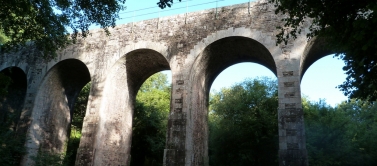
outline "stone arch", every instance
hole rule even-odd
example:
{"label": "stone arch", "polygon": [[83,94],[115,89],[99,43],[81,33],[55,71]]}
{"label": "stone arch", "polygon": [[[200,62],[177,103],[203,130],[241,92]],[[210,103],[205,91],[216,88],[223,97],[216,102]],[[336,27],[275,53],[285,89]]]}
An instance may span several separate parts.
{"label": "stone arch", "polygon": [[190,103],[188,107],[190,112],[188,116],[192,118],[192,119],[188,125],[189,130],[187,131],[187,135],[192,137],[190,141],[185,144],[189,144],[193,146],[186,147],[186,150],[192,151],[192,156],[186,156],[186,162],[192,163],[192,165],[208,165],[208,128],[207,123],[209,92],[211,84],[219,73],[226,68],[232,65],[242,62],[254,62],[265,66],[269,69],[277,76],[277,72],[274,58],[268,49],[261,43],[253,39],[240,36],[234,36],[222,38],[210,44],[199,54],[192,67],[189,79],[192,85]]}
{"label": "stone arch", "polygon": [[[3,125],[3,123],[11,120],[11,126],[6,126],[12,128],[13,132],[17,130],[17,125],[21,115],[22,110],[24,105],[24,101],[26,96],[27,86],[27,78],[25,73],[22,69],[18,67],[12,66],[13,67],[8,67],[0,71],[1,74],[10,78],[10,83],[6,90],[7,90],[7,94],[1,98],[0,99],[0,125]],[[16,116],[12,119],[8,119],[8,115],[9,115],[12,114]]]}
{"label": "stone arch", "polygon": [[95,145],[96,151],[94,162],[97,165],[102,165],[110,163],[113,165],[125,165],[130,162],[130,156],[132,132],[132,124],[134,104],[138,90],[144,81],[153,74],[163,70],[171,69],[168,61],[163,54],[152,49],[148,49],[144,48],[131,51],[127,53],[114,64],[109,71],[105,83],[102,104],[99,113],[100,120],[98,126],[100,135],[96,137]]}
{"label": "stone arch", "polygon": [[[276,61],[277,59],[281,58],[280,56],[282,53],[282,49],[278,46],[276,46],[276,41],[273,39],[275,38],[274,34],[264,32],[256,29],[252,29],[245,27],[240,27],[238,28],[230,28],[226,30],[221,30],[216,32],[209,35],[201,41],[197,43],[194,47],[194,49],[190,50],[190,53],[187,60],[186,61],[190,62],[187,64],[193,64],[194,62],[197,58],[210,44],[215,42],[224,38],[233,37],[241,37],[250,38],[258,42],[264,46],[270,53]],[[276,74],[275,70],[274,73]]]}
{"label": "stone arch", "polygon": [[77,96],[83,87],[91,80],[91,76],[87,67],[84,63],[76,59],[66,59],[57,63],[49,69],[49,71],[45,74],[36,94],[31,116],[32,120],[28,133],[28,138],[29,140],[26,145],[28,149],[28,153],[24,160],[27,163],[33,163],[29,156],[36,156],[39,150],[44,150],[56,153],[62,153],[65,149],[65,144],[68,139],[70,123],[72,118],[73,108]]}
{"label": "stone arch", "polygon": [[[260,64],[264,66],[270,70],[276,75],[277,75],[276,67],[274,58],[266,47],[257,41],[253,39],[245,37],[235,36],[220,39],[208,45],[198,57],[192,67],[191,71],[196,72],[194,71],[202,72],[204,71],[206,80],[205,85],[211,85],[216,76],[222,72],[223,70],[232,65],[243,62],[252,62]],[[201,74],[197,73],[196,75]]]}
{"label": "stone arch", "polygon": [[315,37],[308,42],[306,46],[300,62],[300,81],[303,77],[303,76],[307,70],[313,63],[322,58],[326,56],[335,53],[329,49],[326,45],[327,45],[327,43],[326,39],[317,37]]}

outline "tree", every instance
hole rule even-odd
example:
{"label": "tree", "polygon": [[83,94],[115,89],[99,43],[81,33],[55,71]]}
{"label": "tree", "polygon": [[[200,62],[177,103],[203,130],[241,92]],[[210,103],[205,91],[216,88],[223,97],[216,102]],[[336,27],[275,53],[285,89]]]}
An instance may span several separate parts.
{"label": "tree", "polygon": [[67,27],[71,28],[73,32],[71,36],[75,40],[78,35],[84,37],[88,35],[89,26],[93,24],[98,24],[107,31],[107,27],[115,26],[115,22],[118,17],[118,13],[123,7],[125,0],[78,0],[74,1],[70,0],[18,0],[14,1],[2,0],[1,3],[2,5],[0,13],[0,29],[2,29],[5,35],[11,39],[10,41],[5,43],[4,48],[9,49],[13,47],[19,47],[20,44],[25,45],[27,41],[32,41],[36,44],[37,48],[43,51],[43,55],[45,58],[49,58],[55,55],[56,50],[69,44]]}
{"label": "tree", "polygon": [[[11,39],[3,44],[3,49],[8,51],[14,48],[18,48],[21,46],[25,46],[27,42],[33,41],[38,49],[42,51],[43,57],[48,59],[54,57],[58,49],[64,47],[77,39],[77,37],[86,37],[89,33],[89,27],[94,24],[99,26],[105,30],[107,34],[109,34],[108,27],[114,27],[118,16],[119,11],[124,9],[124,4],[127,0],[0,0],[1,5],[0,9],[0,29],[4,34],[7,37]],[[174,0],[159,0],[158,4],[161,8],[170,7]],[[71,29],[72,34],[70,36],[68,28]]]}
{"label": "tree", "polygon": [[377,136],[377,102],[371,102],[353,99],[348,102],[344,102],[337,108],[345,112],[350,117],[352,126],[348,131],[352,131],[352,141],[355,146],[355,151],[359,156],[355,162],[357,162],[361,165],[377,165],[377,149],[374,147],[377,147],[377,140],[375,139]]}
{"label": "tree", "polygon": [[314,102],[310,102],[303,98],[303,104],[305,123],[306,142],[308,154],[309,164],[315,166],[324,165],[333,166],[337,165],[342,166],[351,166],[357,164],[358,165],[373,166],[377,164],[377,149],[376,151],[377,142],[375,139],[377,131],[377,115],[375,111],[377,109],[377,105],[374,103],[365,102],[360,100],[351,100],[348,102],[344,102],[334,108],[328,105],[324,101]]}
{"label": "tree", "polygon": [[377,66],[377,34],[375,30],[377,26],[377,4],[375,0],[348,1],[320,0],[268,0],[273,3],[277,8],[276,13],[283,13],[286,17],[282,19],[285,23],[284,27],[278,27],[281,32],[277,35],[279,43],[286,42],[292,38],[295,39],[297,34],[303,33],[301,27],[306,20],[311,19],[310,31],[307,35],[309,40],[316,36],[326,40],[326,45],[342,59],[343,59],[346,65],[343,69],[348,76],[342,84],[338,86],[348,97],[374,101],[377,99]]}
{"label": "tree", "polygon": [[9,38],[6,36],[5,35],[0,28],[0,45],[1,45],[9,41]]}
{"label": "tree", "polygon": [[[163,9],[167,7],[171,7],[173,3],[173,0],[158,0],[160,1],[156,4],[162,9]],[[180,0],[179,0],[180,2],[182,1]]]}
{"label": "tree", "polygon": [[309,165],[350,165],[356,156],[354,155],[352,141],[352,131],[346,131],[351,125],[351,121],[345,112],[338,110],[327,105],[324,101],[320,101],[317,103],[312,103],[304,100],[303,106],[304,110],[305,126],[306,140],[306,144],[308,153]]}
{"label": "tree", "polygon": [[277,88],[277,84],[275,80],[265,78],[263,79],[245,80],[244,82],[236,84],[230,88],[224,88],[221,91],[211,95],[210,100],[209,125],[209,149],[210,165],[277,165],[278,155],[278,134],[277,111],[278,105]]}
{"label": "tree", "polygon": [[157,73],[148,78],[141,87],[137,95],[134,112],[133,129],[132,137],[131,158],[131,165],[140,166],[153,166],[162,165],[163,153],[165,146],[166,138],[167,124],[170,107],[170,86],[167,81],[167,76],[161,73]]}

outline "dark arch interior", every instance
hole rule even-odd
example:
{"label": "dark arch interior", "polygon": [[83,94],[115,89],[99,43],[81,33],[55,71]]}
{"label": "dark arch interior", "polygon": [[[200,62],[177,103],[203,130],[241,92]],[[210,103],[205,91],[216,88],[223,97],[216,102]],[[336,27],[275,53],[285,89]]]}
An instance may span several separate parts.
{"label": "dark arch interior", "polygon": [[144,81],[152,75],[158,72],[165,70],[170,70],[170,66],[167,60],[160,53],[150,49],[141,49],[130,52],[126,55],[126,59],[127,75],[128,79],[127,80],[130,92],[135,97],[137,93]]}
{"label": "dark arch interior", "polygon": [[[276,75],[276,67],[275,62],[271,54],[267,49],[267,48],[260,43],[252,39],[244,37],[228,37],[219,40],[211,44],[205,49],[200,57],[201,59],[197,61],[194,65],[199,65],[198,67],[202,69],[196,71],[204,71],[203,74],[204,78],[206,78],[205,84],[207,85],[206,89],[208,89],[214,80],[223,70],[232,65],[243,62],[252,62],[260,64],[266,67],[270,70]],[[247,70],[243,72],[248,72]]]}
{"label": "dark arch interior", "polygon": [[[7,88],[7,92],[6,96],[2,97],[0,100],[0,123],[7,122],[5,121],[9,120],[13,121],[13,126],[9,126],[11,127],[15,130],[16,125],[20,117],[21,111],[22,111],[27,89],[27,80],[26,75],[23,70],[17,67],[10,67],[5,69],[0,72],[3,76],[9,77],[11,81],[9,87]],[[8,119],[8,118],[10,114],[14,115],[12,119]]]}
{"label": "dark arch interior", "polygon": [[334,52],[328,49],[326,41],[324,38],[320,38],[316,37],[317,38],[314,38],[309,42],[304,51],[303,60],[301,63],[300,68],[300,79],[302,79],[304,74],[311,65],[318,60],[326,56],[334,53]]}
{"label": "dark arch interior", "polygon": [[90,74],[88,69],[84,63],[78,60],[72,59],[67,59],[69,60],[64,60],[60,62],[55,66],[51,70],[51,72],[56,73],[59,78],[61,82],[68,100],[68,104],[70,109],[71,109],[71,114],[77,96],[81,90],[90,80]]}

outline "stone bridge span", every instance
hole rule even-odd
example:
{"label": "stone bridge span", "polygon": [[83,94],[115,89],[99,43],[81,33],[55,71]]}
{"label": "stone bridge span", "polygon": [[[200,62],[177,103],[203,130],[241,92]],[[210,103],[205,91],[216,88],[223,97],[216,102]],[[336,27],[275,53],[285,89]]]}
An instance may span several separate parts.
{"label": "stone bridge span", "polygon": [[[307,68],[313,63],[330,52],[321,48],[323,43],[315,39],[308,42],[304,33],[286,45],[276,45],[277,26],[282,25],[281,16],[275,14],[273,5],[262,1],[254,2],[167,17],[120,25],[110,30],[112,35],[108,36],[101,30],[92,30],[92,35],[60,51],[57,58],[51,61],[42,60],[39,52],[32,48],[26,48],[16,53],[2,55],[0,61],[0,71],[10,68],[21,69],[25,74],[26,87],[20,123],[20,130],[27,132],[28,138],[26,145],[29,153],[23,158],[23,165],[32,165],[33,161],[28,157],[37,154],[39,148],[60,152],[64,151],[64,144],[67,140],[69,126],[74,102],[79,92],[86,83],[92,81],[88,105],[83,126],[82,136],[75,165],[127,165],[130,160],[133,109],[137,91],[144,81],[153,74],[160,71],[170,69],[172,73],[172,88],[170,112],[164,157],[164,165],[208,165],[208,135],[207,118],[209,89],[216,76],[227,67],[240,62],[254,62],[263,65],[272,71],[278,77],[279,103],[278,113],[279,131],[279,165],[307,165],[303,112],[301,104],[300,81]],[[304,24],[303,28],[307,33],[309,24]]]}

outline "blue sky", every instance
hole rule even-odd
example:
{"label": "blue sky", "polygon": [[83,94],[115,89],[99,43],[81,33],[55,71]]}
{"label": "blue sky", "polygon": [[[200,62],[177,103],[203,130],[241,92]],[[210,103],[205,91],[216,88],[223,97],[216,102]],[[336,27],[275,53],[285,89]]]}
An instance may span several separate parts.
{"label": "blue sky", "polygon": [[[329,105],[334,106],[342,101],[347,100],[347,98],[335,87],[343,82],[346,77],[342,68],[344,65],[343,61],[339,60],[331,55],[329,55],[315,62],[306,72],[302,80],[301,85],[302,94],[306,96],[313,101],[317,101],[324,98]],[[175,0],[173,6],[162,10],[158,8],[156,4],[159,0],[146,0],[142,1],[138,0],[127,0],[126,3],[127,9],[120,14],[121,19],[117,20],[117,25],[131,22],[172,15],[218,7],[226,6],[236,4],[249,2],[249,0],[224,0],[220,1],[212,0],[182,0],[182,2]],[[252,78],[264,76],[275,77],[273,73],[263,66],[253,63],[241,63],[229,67],[222,72],[215,80],[211,87],[211,90],[219,90],[223,87],[229,87],[238,82],[242,82],[246,78]],[[170,72],[165,71],[165,73],[171,76]]]}
{"label": "blue sky", "polygon": [[164,9],[160,9],[156,4],[160,0],[142,0],[144,1],[136,0],[127,0],[125,6],[126,6],[126,10],[120,12],[120,18],[117,22],[117,24],[121,24],[148,19],[167,16],[179,14],[187,12],[191,12],[206,9],[227,6],[235,4],[244,3],[249,2],[249,0],[183,0],[180,2],[177,0],[173,0],[175,2],[171,8],[168,7]]}

